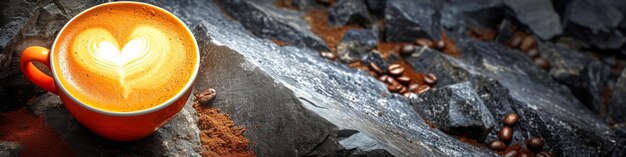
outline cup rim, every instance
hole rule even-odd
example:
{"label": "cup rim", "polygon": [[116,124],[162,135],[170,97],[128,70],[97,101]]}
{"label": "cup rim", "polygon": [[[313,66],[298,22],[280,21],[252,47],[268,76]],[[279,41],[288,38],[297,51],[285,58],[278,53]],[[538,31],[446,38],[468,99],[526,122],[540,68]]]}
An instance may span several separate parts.
{"label": "cup rim", "polygon": [[[119,1],[115,2],[109,2],[97,5],[87,9],[81,12],[68,21],[59,32],[56,37],[50,50],[49,60],[50,60],[51,71],[57,88],[73,101],[83,107],[94,112],[106,115],[115,116],[133,116],[146,114],[154,112],[162,109],[167,107],[183,97],[183,96],[192,86],[197,76],[199,69],[200,60],[199,47],[195,38],[193,34],[189,28],[185,23],[172,13],[164,9],[154,5],[146,3],[141,2],[125,1]],[[97,108],[87,105],[83,102],[77,99],[68,92],[60,81],[54,65],[55,65],[55,57],[53,57],[56,53],[54,52],[56,44],[59,40],[59,38],[62,33],[77,17],[81,16],[85,13],[99,7],[116,4],[121,4],[119,3],[134,4],[138,4],[143,5],[154,8],[172,16],[178,23],[179,21],[192,38],[192,42],[196,48],[196,60],[194,68],[192,75],[181,91],[166,101],[147,109],[140,110],[128,112],[109,111]]]}

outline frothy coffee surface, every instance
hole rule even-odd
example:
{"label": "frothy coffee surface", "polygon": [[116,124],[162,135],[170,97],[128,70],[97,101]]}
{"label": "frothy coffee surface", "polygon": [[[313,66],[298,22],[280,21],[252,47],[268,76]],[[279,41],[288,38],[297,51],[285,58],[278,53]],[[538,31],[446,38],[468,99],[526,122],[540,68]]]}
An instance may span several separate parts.
{"label": "frothy coffee surface", "polygon": [[104,110],[118,112],[127,112],[147,109],[163,103],[172,98],[182,90],[191,77],[195,67],[197,49],[192,36],[186,29],[183,24],[174,17],[155,7],[136,3],[112,3],[89,10],[71,21],[59,37],[53,51],[57,53],[52,57],[60,63],[55,65],[55,70],[61,83],[69,93],[80,101],[92,107]]}

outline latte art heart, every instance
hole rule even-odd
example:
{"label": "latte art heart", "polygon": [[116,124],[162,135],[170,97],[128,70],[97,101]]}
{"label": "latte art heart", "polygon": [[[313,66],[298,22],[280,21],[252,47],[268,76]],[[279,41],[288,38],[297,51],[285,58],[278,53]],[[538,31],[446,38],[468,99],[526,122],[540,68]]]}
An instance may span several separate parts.
{"label": "latte art heart", "polygon": [[140,88],[143,81],[149,81],[158,85],[165,82],[154,81],[155,76],[162,75],[158,73],[165,61],[167,55],[164,55],[169,52],[170,48],[167,37],[159,30],[146,26],[140,26],[133,31],[128,38],[127,42],[123,44],[119,44],[115,37],[107,30],[100,28],[94,28],[86,30],[77,35],[72,50],[76,55],[75,59],[80,59],[80,65],[94,74],[98,74],[102,77],[118,80],[123,90],[122,96],[126,98],[133,88]]}

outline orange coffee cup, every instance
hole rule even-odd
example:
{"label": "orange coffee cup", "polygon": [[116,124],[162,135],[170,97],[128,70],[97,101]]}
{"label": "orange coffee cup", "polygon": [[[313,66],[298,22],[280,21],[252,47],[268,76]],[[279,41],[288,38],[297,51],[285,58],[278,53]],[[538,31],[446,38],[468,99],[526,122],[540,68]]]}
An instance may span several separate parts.
{"label": "orange coffee cup", "polygon": [[[174,96],[159,104],[146,109],[128,112],[113,112],[93,107],[79,100],[70,94],[59,80],[59,72],[57,72],[54,65],[60,62],[53,57],[55,48],[54,47],[60,39],[61,35],[72,21],[89,11],[95,8],[102,7],[113,4],[127,3],[137,5],[144,5],[147,7],[154,7],[175,18],[186,30],[190,34],[192,33],[187,26],[182,23],[183,22],[171,13],[158,7],[148,4],[136,2],[112,2],[95,6],[80,13],[73,18],[62,28],[54,42],[51,50],[37,46],[33,46],[25,49],[20,58],[20,67],[25,76],[35,84],[44,89],[59,96],[67,109],[79,122],[100,136],[113,140],[122,141],[128,141],[140,139],[150,135],[167,122],[180,111],[188,100],[192,89],[192,85],[197,75],[199,66],[199,54],[195,38],[191,37],[193,41],[192,45],[196,47],[195,51],[196,59],[192,75],[185,84],[182,90]],[[40,62],[47,66],[52,72],[52,78],[35,67],[31,62]]]}

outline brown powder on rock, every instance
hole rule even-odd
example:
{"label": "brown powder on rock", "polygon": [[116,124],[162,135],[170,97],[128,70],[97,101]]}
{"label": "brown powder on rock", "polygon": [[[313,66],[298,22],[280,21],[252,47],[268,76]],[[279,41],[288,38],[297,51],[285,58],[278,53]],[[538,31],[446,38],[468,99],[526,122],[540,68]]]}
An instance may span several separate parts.
{"label": "brown powder on rock", "polygon": [[308,22],[311,27],[312,32],[320,37],[324,40],[331,51],[336,52],[336,48],[344,34],[350,29],[362,29],[362,27],[355,25],[349,25],[341,27],[336,27],[330,26],[327,20],[328,16],[328,12],[323,10],[310,10],[304,18]]}
{"label": "brown powder on rock", "polygon": [[24,157],[35,156],[60,156],[65,157],[70,156],[74,156],[69,146],[53,129],[46,127],[44,119],[36,116],[29,110],[25,108],[23,108],[16,111],[0,114],[0,141],[10,141],[18,143],[21,147],[19,155]]}
{"label": "brown powder on rock", "polygon": [[208,157],[226,156],[239,157],[255,157],[256,155],[249,148],[249,140],[243,136],[245,129],[235,126],[233,121],[227,115],[220,113],[218,109],[202,106],[199,102],[195,101],[193,103],[194,108],[198,111],[199,120],[197,124],[200,130],[200,139],[205,151],[202,155]]}

